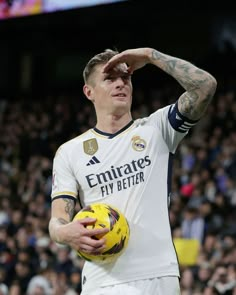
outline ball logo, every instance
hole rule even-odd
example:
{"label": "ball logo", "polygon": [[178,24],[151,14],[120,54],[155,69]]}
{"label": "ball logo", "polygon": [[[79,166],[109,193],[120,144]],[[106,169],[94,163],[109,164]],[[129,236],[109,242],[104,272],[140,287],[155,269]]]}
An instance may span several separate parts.
{"label": "ball logo", "polygon": [[146,142],[145,140],[140,138],[140,136],[134,136],[132,139],[132,146],[134,150],[139,151],[143,151],[146,147]]}

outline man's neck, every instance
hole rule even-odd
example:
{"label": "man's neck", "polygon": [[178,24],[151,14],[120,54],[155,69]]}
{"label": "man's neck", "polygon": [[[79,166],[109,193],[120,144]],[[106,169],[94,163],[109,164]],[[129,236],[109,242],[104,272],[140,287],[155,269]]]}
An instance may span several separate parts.
{"label": "man's neck", "polygon": [[101,118],[97,120],[96,128],[101,131],[108,133],[113,134],[117,132],[129,123],[132,119],[132,117],[130,113],[129,113],[122,116],[114,116],[114,115]]}

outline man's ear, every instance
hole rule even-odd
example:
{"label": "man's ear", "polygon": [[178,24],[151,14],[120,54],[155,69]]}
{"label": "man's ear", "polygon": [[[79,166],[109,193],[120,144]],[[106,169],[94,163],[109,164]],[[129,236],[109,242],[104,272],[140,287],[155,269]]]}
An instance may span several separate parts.
{"label": "man's ear", "polygon": [[85,95],[89,100],[93,101],[92,94],[93,92],[91,86],[90,86],[86,84],[83,86],[83,91]]}

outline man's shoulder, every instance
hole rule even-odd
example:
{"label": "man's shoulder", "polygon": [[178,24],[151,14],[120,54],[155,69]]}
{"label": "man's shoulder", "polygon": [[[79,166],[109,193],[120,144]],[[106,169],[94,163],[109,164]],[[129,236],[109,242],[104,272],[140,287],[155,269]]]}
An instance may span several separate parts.
{"label": "man's shoulder", "polygon": [[90,129],[85,132],[65,142],[58,148],[57,152],[69,152],[89,138],[91,137],[91,129]]}
{"label": "man's shoulder", "polygon": [[161,116],[166,115],[168,114],[169,110],[172,105],[166,105],[168,106],[158,108],[157,110],[151,113],[147,116],[140,118],[136,119],[135,122],[136,125],[143,125],[147,124],[152,121],[153,117],[157,117]]}

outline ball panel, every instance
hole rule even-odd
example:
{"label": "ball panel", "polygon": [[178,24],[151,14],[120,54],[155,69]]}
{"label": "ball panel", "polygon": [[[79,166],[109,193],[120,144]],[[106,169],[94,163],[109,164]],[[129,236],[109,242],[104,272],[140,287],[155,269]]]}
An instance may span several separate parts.
{"label": "ball panel", "polygon": [[[106,247],[100,255],[91,255],[78,251],[78,255],[84,259],[90,261],[108,261],[112,260],[116,258],[122,254],[124,249],[127,247],[130,234],[129,224],[125,216],[121,212],[121,211],[114,207],[103,203],[95,203],[90,205],[83,208],[75,215],[74,220],[90,217],[97,219],[94,225],[87,226],[87,228],[102,228],[107,227],[109,230],[109,232],[103,236],[106,238]],[[94,238],[100,239],[103,235],[98,235]]]}

